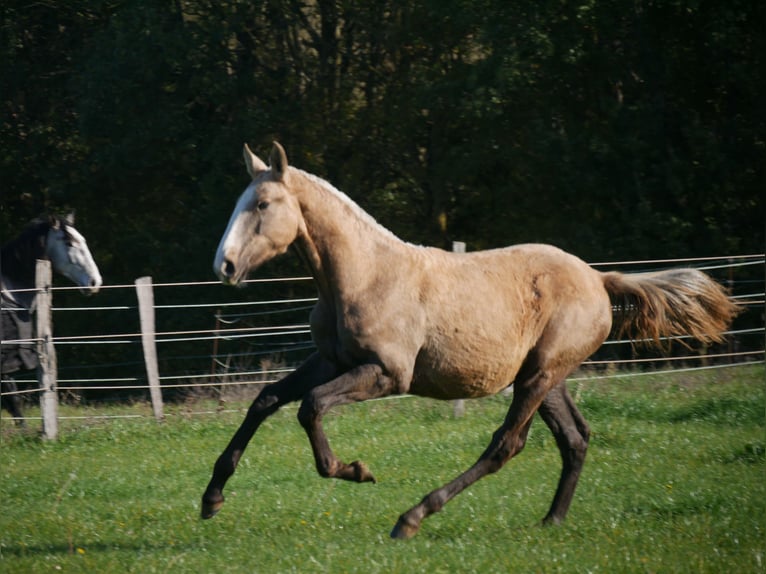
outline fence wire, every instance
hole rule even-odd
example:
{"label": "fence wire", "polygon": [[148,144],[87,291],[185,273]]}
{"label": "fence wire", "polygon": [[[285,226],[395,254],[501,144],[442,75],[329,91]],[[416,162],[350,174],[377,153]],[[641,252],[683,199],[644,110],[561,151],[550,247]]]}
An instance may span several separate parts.
{"label": "fence wire", "polygon": [[[293,296],[256,300],[211,302],[207,295],[199,302],[172,303],[183,290],[219,287],[218,281],[154,283],[155,293],[172,302],[155,304],[157,329],[156,340],[160,357],[160,383],[164,392],[216,389],[273,382],[289,373],[313,347],[306,317],[317,297]],[[659,373],[728,368],[744,362],[764,362],[764,273],[739,279],[740,270],[764,265],[764,254],[735,256],[593,263],[595,268],[629,267],[649,271],[675,266],[692,266],[710,273],[732,291],[732,297],[742,305],[753,326],[727,331],[728,342],[713,348],[699,347],[695,353],[678,354],[682,346],[670,356],[634,356],[633,342],[626,340],[607,340],[599,353],[613,353],[607,357],[596,355],[588,360],[570,381],[610,379]],[[107,393],[119,397],[126,393],[147,392],[145,373],[139,356],[135,361],[117,361],[97,364],[79,365],[59,361],[59,373],[82,372],[88,369],[108,371],[110,376],[60,376],[57,389],[63,393]],[[126,356],[136,353],[141,344],[140,328],[105,332],[55,335],[53,343],[63,356],[65,349],[98,345],[122,348]],[[101,324],[122,326],[137,325],[136,319],[124,319],[137,313],[137,306],[130,304],[53,306],[54,314],[101,317]],[[311,277],[287,277],[275,279],[255,279],[247,282],[255,286],[283,286],[288,290],[301,286],[304,290]],[[39,392],[33,376],[15,378],[22,387],[12,393],[28,397]],[[199,317],[199,328],[172,328],[180,319],[194,313]],[[134,294],[135,285],[105,285],[102,290]],[[0,344],[36,344],[38,339],[4,341]],[[53,288],[54,293],[78,290],[68,286]],[[296,318],[295,322],[275,321],[292,313]],[[188,346],[188,352],[180,354],[173,350],[177,346]],[[122,370],[126,376],[116,376]]]}

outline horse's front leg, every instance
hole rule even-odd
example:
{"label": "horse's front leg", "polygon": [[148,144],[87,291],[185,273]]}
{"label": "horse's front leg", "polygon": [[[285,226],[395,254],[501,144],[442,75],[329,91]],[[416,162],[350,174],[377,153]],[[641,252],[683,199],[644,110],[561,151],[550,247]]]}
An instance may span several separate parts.
{"label": "horse's front leg", "polygon": [[393,393],[396,387],[396,381],[384,373],[381,365],[365,364],[354,368],[335,379],[310,391],[304,399],[298,413],[298,419],[306,431],[312,448],[318,473],[323,477],[336,478],[358,482],[376,482],[375,478],[363,462],[357,461],[348,464],[339,460],[331,449],[321,423],[323,415],[334,406],[387,396]]}
{"label": "horse's front leg", "polygon": [[2,393],[7,395],[2,397],[2,407],[6,408],[13,418],[14,418],[16,426],[24,429],[26,426],[22,409],[22,401],[20,397],[17,393],[18,389],[14,380],[10,379],[1,383],[2,387]]}
{"label": "horse's front leg", "polygon": [[251,405],[245,419],[215,464],[212,477],[202,497],[201,516],[206,519],[214,516],[221,508],[224,502],[223,489],[228,479],[232,476],[241,457],[250,440],[262,422],[285,404],[299,400],[311,389],[332,379],[336,375],[335,367],[315,353],[293,372],[277,382],[265,387]]}

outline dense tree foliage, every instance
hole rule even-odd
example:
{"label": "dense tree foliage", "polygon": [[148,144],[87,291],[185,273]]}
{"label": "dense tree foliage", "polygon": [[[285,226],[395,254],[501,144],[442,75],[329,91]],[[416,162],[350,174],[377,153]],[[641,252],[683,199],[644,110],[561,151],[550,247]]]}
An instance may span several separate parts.
{"label": "dense tree foliage", "polygon": [[[244,140],[265,157],[274,138],[283,143],[293,164],[326,178],[407,241],[444,246],[461,239],[472,250],[530,241],[554,243],[590,261],[763,253],[766,108],[763,104],[766,4],[753,0],[708,1],[704,0],[286,0],[70,0],[66,2],[6,0],[0,6],[0,223],[3,241],[41,212],[74,209],[108,284],[126,284],[147,273],[159,281],[209,280],[214,250],[236,198],[247,182],[240,151]],[[293,257],[265,267],[261,274],[305,273]],[[110,366],[133,358],[101,349],[97,362]],[[176,313],[179,328],[188,316]]]}
{"label": "dense tree foliage", "polygon": [[389,0],[137,1],[75,0],[65,3],[10,0],[2,5],[0,173],[2,184],[1,228],[8,235],[41,211],[75,208],[109,282],[129,281],[145,272],[164,279],[207,278],[213,250],[236,195],[247,182],[239,158],[243,140],[266,155],[272,138],[283,142],[293,163],[329,179],[405,239],[439,246],[461,238],[473,249],[527,241],[553,242],[590,260],[701,255],[762,251],[764,238],[763,192],[766,124],[760,96],[764,91],[764,4],[751,1],[621,1]]}

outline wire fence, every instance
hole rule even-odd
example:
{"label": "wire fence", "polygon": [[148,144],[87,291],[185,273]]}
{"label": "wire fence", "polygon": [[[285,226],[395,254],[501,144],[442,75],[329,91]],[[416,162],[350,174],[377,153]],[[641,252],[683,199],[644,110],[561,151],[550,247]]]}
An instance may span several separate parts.
{"label": "wire fence", "polygon": [[[239,290],[227,288],[214,281],[161,283],[154,284],[155,342],[157,350],[160,389],[167,401],[192,397],[223,397],[235,387],[273,382],[289,373],[314,349],[307,317],[316,299],[310,276],[248,280],[248,289]],[[142,330],[139,320],[135,285],[105,285],[101,294],[83,304],[74,287],[53,287],[54,344],[58,357],[58,396],[73,402],[123,401],[146,398],[149,394],[146,366],[142,350]],[[727,287],[743,308],[722,345],[706,346],[670,341],[668,354],[649,354],[627,340],[610,340],[569,379],[575,381],[621,377],[646,372],[726,368],[734,364],[764,361],[764,302],[766,298],[764,254],[734,256],[594,263],[593,267],[603,270],[649,271],[681,266],[702,269]],[[29,398],[40,392],[33,372],[16,378],[17,394]]]}

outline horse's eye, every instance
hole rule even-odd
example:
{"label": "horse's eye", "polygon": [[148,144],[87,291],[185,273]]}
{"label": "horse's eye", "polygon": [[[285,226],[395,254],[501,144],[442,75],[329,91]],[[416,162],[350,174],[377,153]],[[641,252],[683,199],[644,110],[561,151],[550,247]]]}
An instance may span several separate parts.
{"label": "horse's eye", "polygon": [[268,208],[269,204],[269,202],[267,201],[260,201],[257,205],[257,209],[262,211]]}

